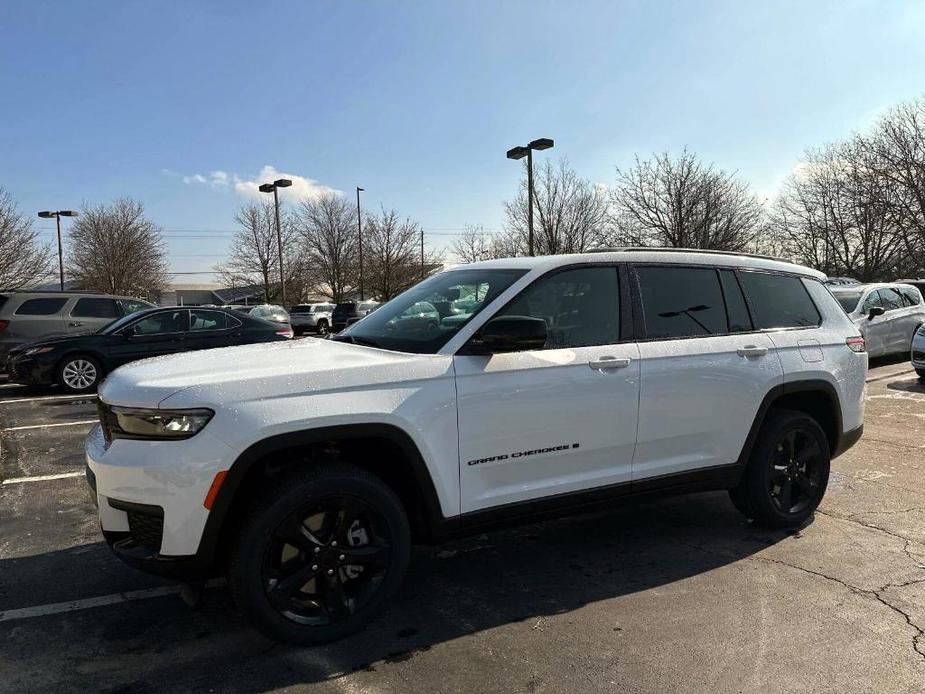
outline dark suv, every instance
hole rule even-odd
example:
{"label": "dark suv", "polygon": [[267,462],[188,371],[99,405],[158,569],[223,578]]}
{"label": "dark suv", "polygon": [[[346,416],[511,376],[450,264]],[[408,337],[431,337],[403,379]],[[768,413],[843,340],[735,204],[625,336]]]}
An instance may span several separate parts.
{"label": "dark suv", "polygon": [[54,334],[94,332],[116,319],[143,309],[152,308],[154,304],[135,298],[91,293],[69,292],[0,292],[0,367],[6,363],[7,352],[16,346]]}
{"label": "dark suv", "polygon": [[351,302],[344,302],[337,304],[332,313],[332,331],[338,332],[353,323],[364,317],[378,307],[378,302],[372,301],[363,301],[359,302],[353,301]]}

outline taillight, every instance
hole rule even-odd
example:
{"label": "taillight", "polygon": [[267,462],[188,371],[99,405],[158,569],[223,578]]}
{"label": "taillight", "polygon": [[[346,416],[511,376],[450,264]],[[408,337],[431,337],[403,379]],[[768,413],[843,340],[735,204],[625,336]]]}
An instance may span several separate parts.
{"label": "taillight", "polygon": [[280,330],[276,331],[276,334],[282,336],[292,339],[294,335],[293,331],[290,327],[289,329]]}
{"label": "taillight", "polygon": [[9,320],[0,320],[0,332],[2,332],[7,328],[9,324]]}
{"label": "taillight", "polygon": [[866,351],[866,347],[864,338],[860,336],[846,338],[846,345],[854,352],[858,353],[862,353]]}

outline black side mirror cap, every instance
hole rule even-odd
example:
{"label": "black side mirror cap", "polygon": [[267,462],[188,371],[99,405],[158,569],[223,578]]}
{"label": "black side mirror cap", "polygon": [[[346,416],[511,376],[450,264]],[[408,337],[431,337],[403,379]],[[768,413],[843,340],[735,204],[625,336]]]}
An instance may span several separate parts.
{"label": "black side mirror cap", "polygon": [[473,337],[467,345],[464,354],[482,355],[544,349],[547,338],[547,327],[544,319],[525,316],[510,315],[497,317],[487,322]]}
{"label": "black side mirror cap", "polygon": [[874,306],[870,308],[868,315],[868,320],[870,320],[877,316],[882,316],[885,312],[885,308],[881,306]]}

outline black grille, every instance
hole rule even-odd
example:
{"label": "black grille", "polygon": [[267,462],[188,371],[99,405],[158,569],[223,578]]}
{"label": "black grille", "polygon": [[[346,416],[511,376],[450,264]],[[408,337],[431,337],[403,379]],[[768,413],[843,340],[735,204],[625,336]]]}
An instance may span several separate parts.
{"label": "black grille", "polygon": [[925,361],[925,352],[914,350],[912,352],[912,359],[916,361]]}
{"label": "black grille", "polygon": [[107,448],[112,442],[112,435],[113,427],[115,423],[115,419],[110,407],[98,399],[97,405],[98,414]]}
{"label": "black grille", "polygon": [[130,532],[133,540],[140,546],[154,550],[159,551],[161,545],[163,530],[163,517],[152,516],[133,512],[127,513]]}

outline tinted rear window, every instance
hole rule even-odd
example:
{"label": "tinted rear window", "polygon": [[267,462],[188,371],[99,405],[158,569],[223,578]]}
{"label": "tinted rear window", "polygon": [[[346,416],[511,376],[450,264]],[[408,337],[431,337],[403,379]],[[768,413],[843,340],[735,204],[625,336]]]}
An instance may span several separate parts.
{"label": "tinted rear window", "polygon": [[800,278],[792,276],[748,271],[742,271],[740,278],[751,305],[757,327],[765,329],[817,326],[822,321],[819,314]]}
{"label": "tinted rear window", "polygon": [[115,300],[103,298],[81,298],[77,302],[71,312],[71,316],[76,317],[112,318],[116,318],[121,315],[119,311]]}
{"label": "tinted rear window", "polygon": [[654,339],[719,334],[728,332],[726,313],[717,270],[709,268],[665,267],[637,267],[647,338]]}
{"label": "tinted rear window", "polygon": [[68,298],[36,298],[25,301],[21,304],[15,312],[16,315],[31,315],[35,316],[42,315],[52,315],[57,313],[62,309]]}
{"label": "tinted rear window", "polygon": [[857,306],[862,294],[861,292],[853,292],[849,293],[843,292],[832,293],[847,313],[853,312]]}
{"label": "tinted rear window", "polygon": [[0,295],[0,309],[2,309],[3,305],[6,303],[7,299],[7,297],[3,295]]}
{"label": "tinted rear window", "polygon": [[291,314],[305,314],[311,312],[312,307],[307,305],[299,305],[291,308],[289,312]]}
{"label": "tinted rear window", "polygon": [[357,306],[357,302],[346,302],[337,304],[334,310],[335,313],[352,313],[356,311]]}

